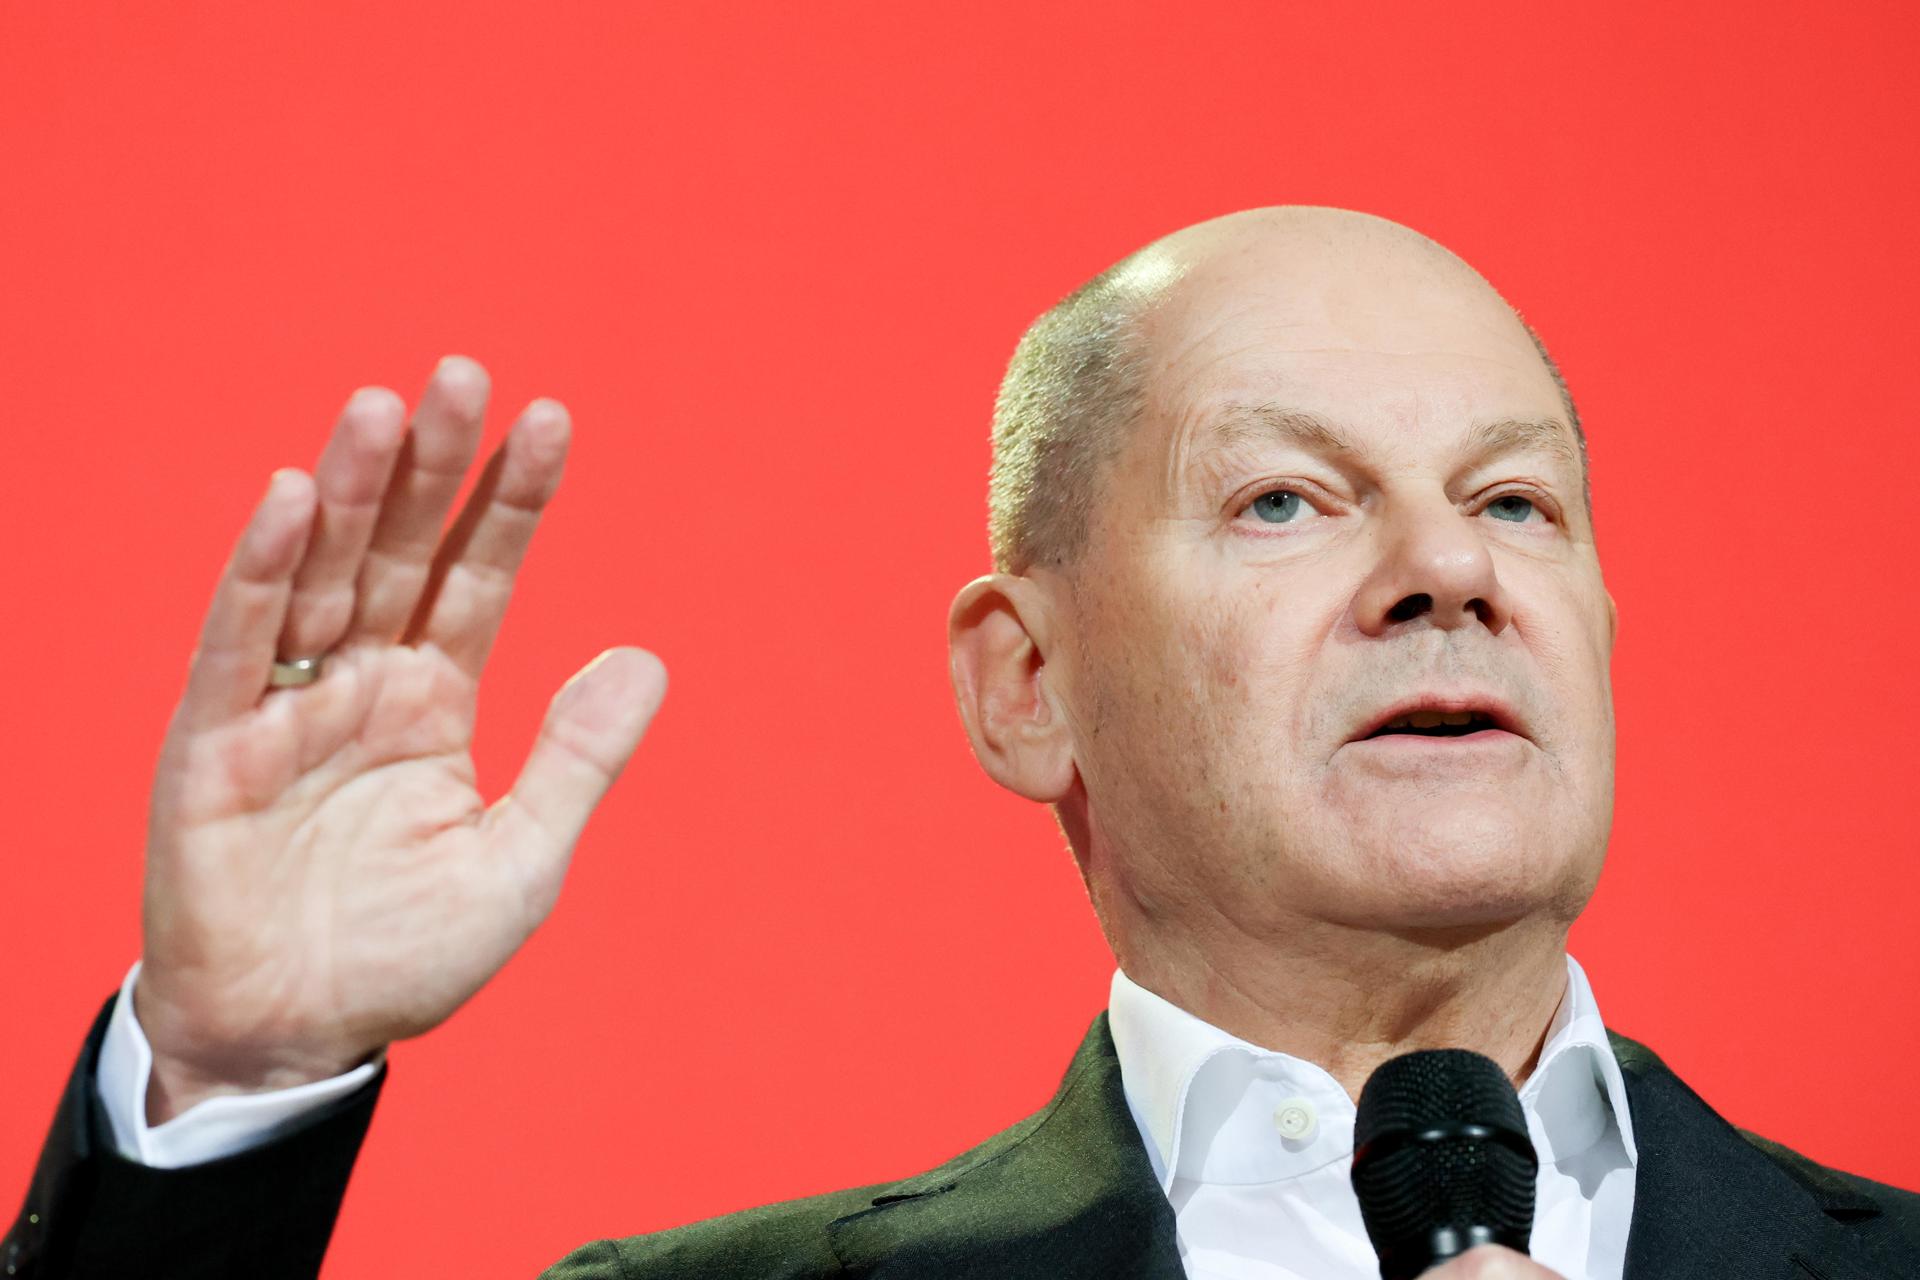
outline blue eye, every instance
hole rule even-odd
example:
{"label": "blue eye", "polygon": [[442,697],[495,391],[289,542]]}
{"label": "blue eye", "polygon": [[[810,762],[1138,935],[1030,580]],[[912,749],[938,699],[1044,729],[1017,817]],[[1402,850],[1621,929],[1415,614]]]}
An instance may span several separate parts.
{"label": "blue eye", "polygon": [[[1529,499],[1520,494],[1508,494],[1497,498],[1488,504],[1487,511],[1497,513],[1502,503],[1519,503],[1524,504],[1524,508],[1518,513],[1517,518],[1507,521],[1521,523],[1526,521],[1528,513],[1533,509],[1535,504]],[[1508,519],[1504,516],[1499,516],[1503,521]]]}
{"label": "blue eye", "polygon": [[1263,521],[1269,523],[1286,523],[1296,514],[1301,499],[1299,494],[1289,491],[1277,490],[1261,494],[1254,500],[1249,509]]}

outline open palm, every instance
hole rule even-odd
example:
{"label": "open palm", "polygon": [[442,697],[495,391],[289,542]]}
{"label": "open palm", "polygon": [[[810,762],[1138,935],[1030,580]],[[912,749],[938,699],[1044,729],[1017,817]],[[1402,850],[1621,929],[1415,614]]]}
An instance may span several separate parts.
{"label": "open palm", "polygon": [[[489,806],[476,790],[470,752],[479,679],[538,519],[560,481],[571,428],[563,406],[536,400],[519,417],[444,538],[444,520],[478,448],[489,382],[477,363],[450,356],[435,370],[410,423],[396,394],[372,387],[351,397],[313,474],[279,471],[241,536],[217,589],[157,766],[149,818],[143,956],[134,1007],[155,1053],[148,1117],[156,1123],[214,1093],[281,1087],[338,1073],[388,1044],[434,1028],[486,982],[550,912],[583,824],[631,755],[665,692],[664,668],[642,649],[609,649],[560,690],[511,792]],[[269,688],[274,661],[326,654],[320,680],[301,687]]]}

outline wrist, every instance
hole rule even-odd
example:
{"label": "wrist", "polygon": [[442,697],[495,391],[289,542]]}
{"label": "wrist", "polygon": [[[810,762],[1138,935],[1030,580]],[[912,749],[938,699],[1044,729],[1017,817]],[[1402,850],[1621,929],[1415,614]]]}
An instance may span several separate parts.
{"label": "wrist", "polygon": [[376,1051],[353,1060],[322,1063],[261,1066],[214,1064],[211,1068],[196,1062],[183,1062],[154,1053],[144,1101],[147,1125],[155,1128],[183,1114],[201,1103],[218,1097],[255,1095],[282,1091],[338,1077],[365,1063],[379,1059],[383,1051]]}
{"label": "wrist", "polygon": [[148,1126],[158,1126],[216,1097],[272,1093],[334,1078],[383,1055],[385,1047],[305,1047],[282,1043],[248,1043],[200,1027],[172,1014],[164,1001],[156,1000],[141,980],[134,986],[132,1008],[136,1029],[146,1041],[150,1057],[144,1106]]}

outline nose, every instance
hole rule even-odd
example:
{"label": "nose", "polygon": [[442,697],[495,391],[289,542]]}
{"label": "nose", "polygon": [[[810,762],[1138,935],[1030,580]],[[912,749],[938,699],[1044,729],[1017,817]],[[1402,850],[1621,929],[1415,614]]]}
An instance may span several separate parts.
{"label": "nose", "polygon": [[1497,575],[1488,543],[1476,522],[1485,517],[1463,514],[1443,493],[1391,497],[1380,526],[1381,555],[1355,599],[1357,625],[1368,635],[1380,635],[1423,619],[1426,626],[1449,631],[1478,624],[1497,636],[1511,621],[1511,602]]}

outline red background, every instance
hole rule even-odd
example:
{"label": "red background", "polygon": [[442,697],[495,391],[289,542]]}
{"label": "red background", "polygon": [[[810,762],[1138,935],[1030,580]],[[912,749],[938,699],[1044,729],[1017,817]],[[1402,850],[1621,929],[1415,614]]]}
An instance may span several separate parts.
{"label": "red background", "polygon": [[1913,764],[1917,409],[1912,357],[1916,125],[1910,6],[1280,6],[1263,4],[580,6],[6,6],[0,13],[0,360],[9,480],[0,509],[7,814],[0,1193],[15,1204],[85,1026],[135,956],[146,782],[215,574],[271,468],[312,463],[340,402],[363,382],[415,395],[439,353],[472,353],[495,374],[491,441],[532,395],[565,399],[578,425],[570,473],[536,545],[482,695],[479,770],[490,797],[510,780],[554,687],[605,645],[654,647],[674,674],[664,714],[584,839],[556,916],[496,981],[437,1034],[403,1046],[339,1225],[329,1275],[528,1275],[579,1242],[921,1169],[1042,1103],[1106,990],[1111,961],[1045,812],[996,790],[972,764],[946,686],[943,611],[956,586],[983,569],[988,410],[1023,324],[1080,280],[1160,232],[1235,208],[1282,202],[1341,204],[1407,221],[1476,263],[1539,326],[1563,363],[1589,424],[1603,566],[1620,605],[1618,814],[1606,878],[1573,940],[1611,1024],[1650,1043],[1727,1115],[1835,1165],[1920,1185]]}

